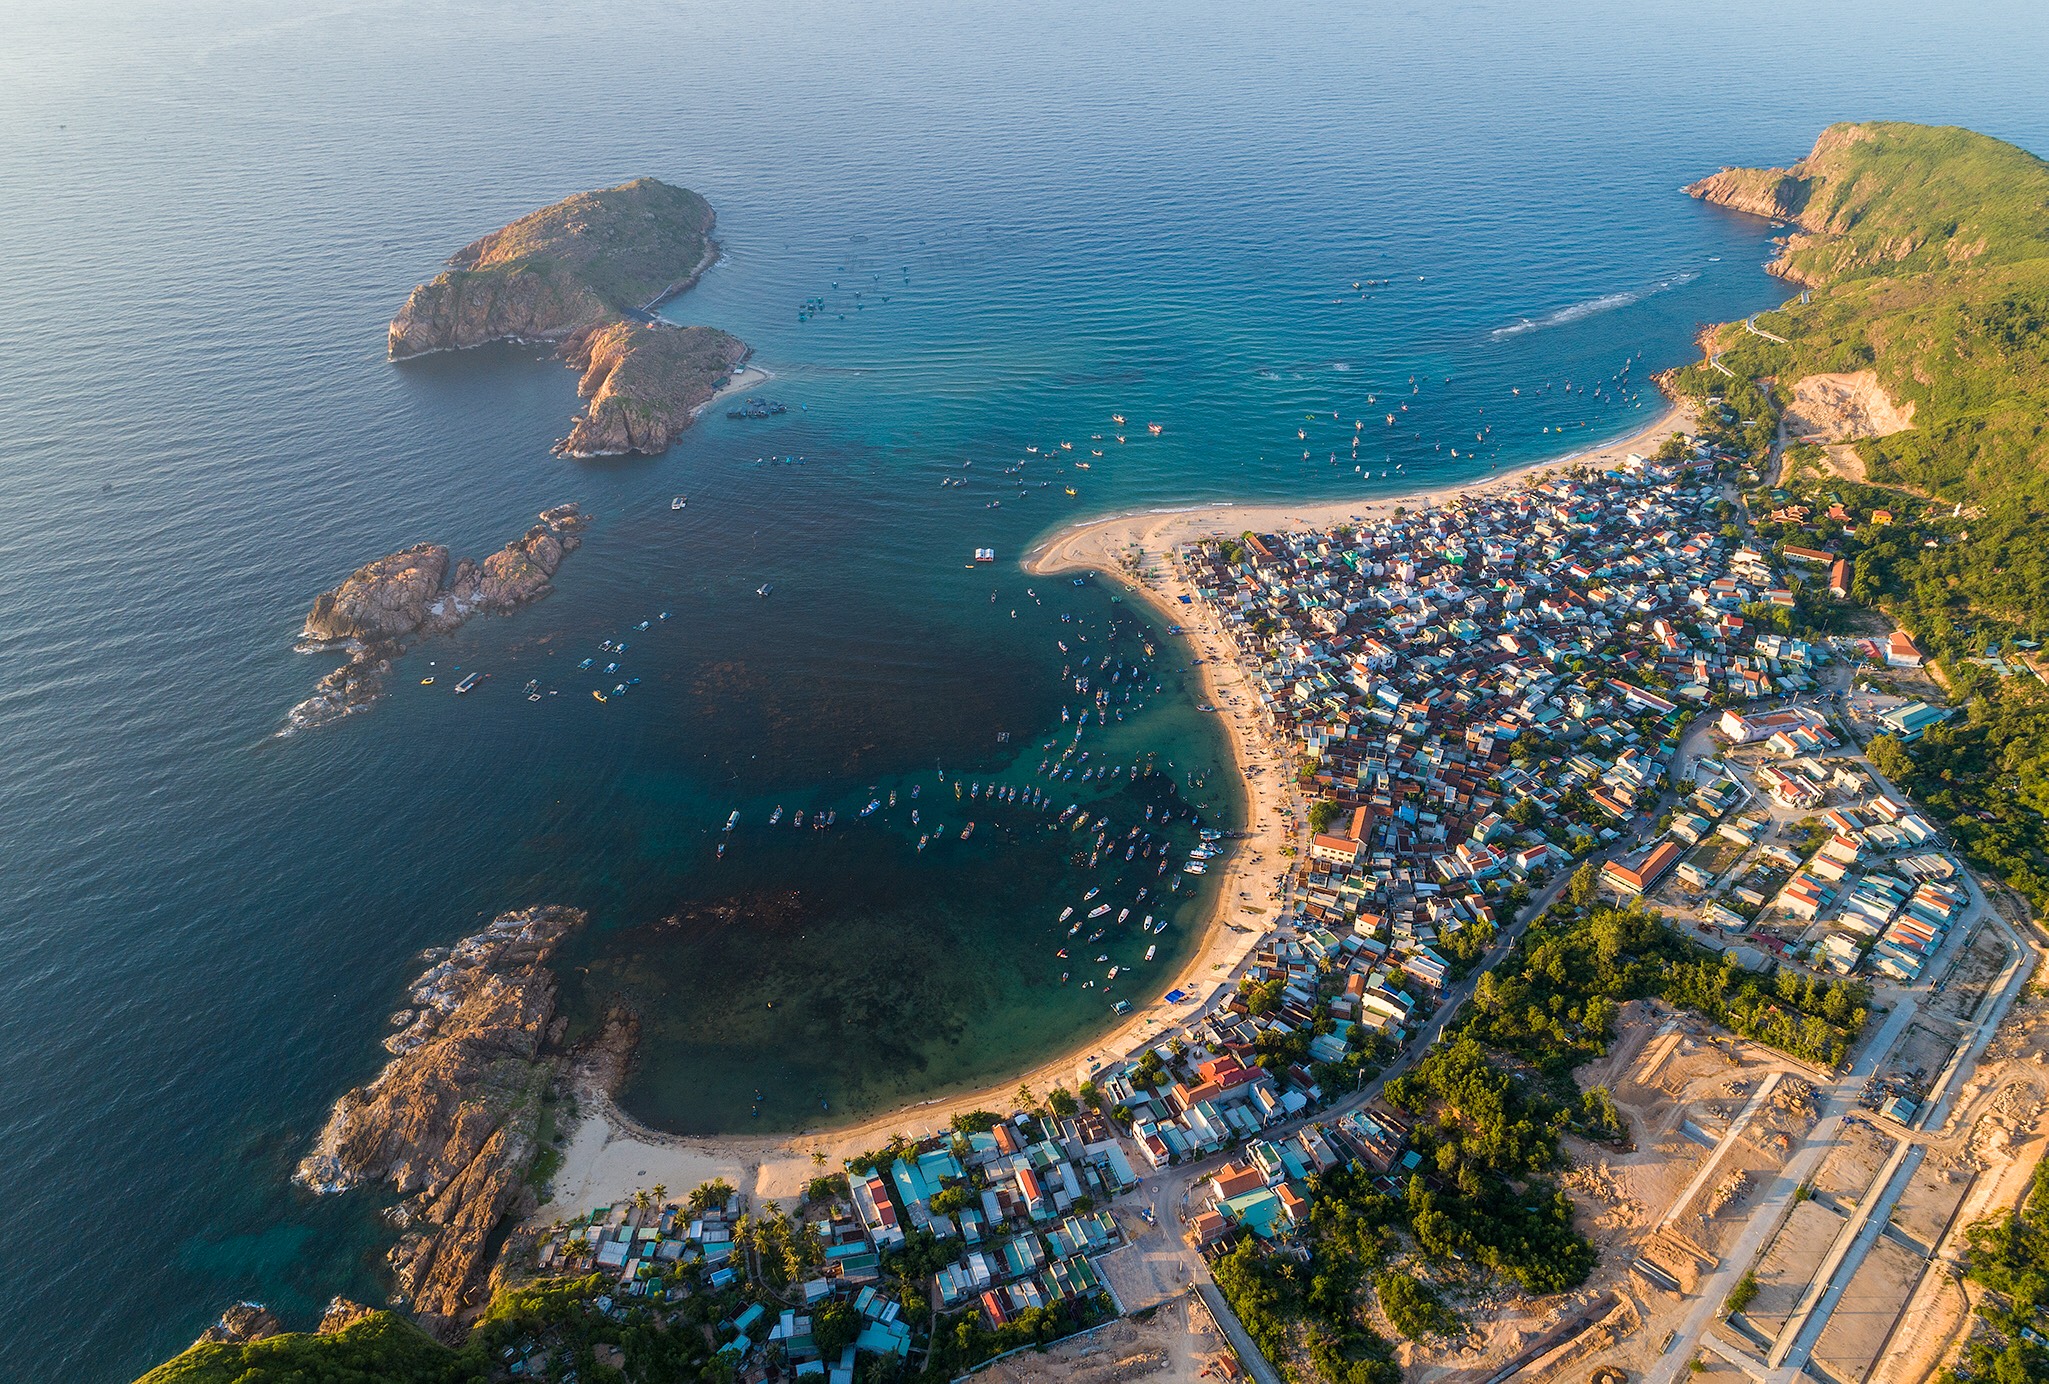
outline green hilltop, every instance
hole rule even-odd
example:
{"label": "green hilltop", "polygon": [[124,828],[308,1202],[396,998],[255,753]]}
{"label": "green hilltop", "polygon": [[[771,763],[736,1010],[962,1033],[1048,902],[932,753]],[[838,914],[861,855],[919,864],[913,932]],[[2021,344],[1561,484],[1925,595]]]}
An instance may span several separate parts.
{"label": "green hilltop", "polygon": [[2049,163],[2010,144],[1958,128],[1887,123],[1830,126],[1807,158],[1785,170],[1726,170],[1689,189],[1710,201],[1792,221],[1800,227],[1775,267],[1812,294],[1755,320],[1758,327],[1787,339],[1784,346],[1736,327],[1722,329],[1723,363],[1739,376],[1794,380],[1805,375],[1873,370],[1894,402],[1914,408],[1912,428],[1857,444],[1870,480],[2005,512],[2049,510]]}
{"label": "green hilltop", "polygon": [[[1964,129],[1877,122],[1829,126],[1806,158],[1786,169],[1727,169],[1688,189],[1708,201],[1795,224],[1774,270],[1808,290],[1779,309],[1708,333],[1710,360],[1675,373],[1674,387],[1695,397],[1724,396],[1730,409],[1758,420],[1741,442],[1762,468],[1772,420],[1792,401],[1794,421],[1806,420],[1799,394],[1819,376],[1875,382],[1885,397],[1834,419],[1824,446],[1791,446],[1775,488],[1753,494],[1751,509],[1763,540],[1830,549],[1852,562],[1851,597],[1883,611],[1914,638],[1964,713],[1907,745],[1882,735],[1871,743],[1871,759],[1943,819],[1967,855],[2043,908],[2049,908],[2049,587],[2049,163],[2018,147]],[[1818,632],[1842,625],[1841,614],[1824,617]]]}

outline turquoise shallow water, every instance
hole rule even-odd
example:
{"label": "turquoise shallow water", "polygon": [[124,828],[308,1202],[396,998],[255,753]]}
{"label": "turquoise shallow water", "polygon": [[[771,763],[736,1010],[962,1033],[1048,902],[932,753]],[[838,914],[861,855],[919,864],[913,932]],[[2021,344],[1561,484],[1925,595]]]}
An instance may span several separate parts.
{"label": "turquoise shallow water", "polygon": [[[376,1297],[379,1234],[363,1199],[309,1201],[284,1180],[336,1092],[377,1069],[377,1039],[415,953],[511,906],[553,900],[593,910],[570,977],[580,1016],[621,992],[642,1004],[650,1042],[627,1103],[685,1128],[793,1124],[979,1079],[1107,1023],[1103,996],[1049,980],[1052,919],[1079,887],[1074,863],[1015,811],[919,856],[901,814],[848,825],[872,787],[1029,777],[1073,692],[1055,638],[1138,618],[1100,588],[1028,583],[1014,559],[1057,522],[1142,505],[1377,491],[1349,468],[1352,420],[1365,422],[1360,465],[1448,481],[1629,430],[1640,395],[1565,393],[1682,361],[1695,326],[1775,303],[1762,227],[1693,205],[1674,189],[1722,162],[1785,161],[1846,114],[1957,121],[2049,149],[2043,34],[2027,5],[1673,8],[1624,4],[1242,7],[729,7],[337,4],[294,14],[222,2],[177,11],[103,3],[9,14],[0,56],[0,343],[11,516],[0,602],[0,1184],[12,1270],[0,1284],[0,1378],[118,1380],[185,1342],[231,1297],[260,1296],[302,1324],[333,1291]],[[646,172],[699,188],[718,206],[727,259],[670,312],[750,340],[793,413],[769,424],[710,419],[665,458],[571,465],[547,454],[575,403],[569,372],[529,351],[385,363],[382,325],[443,254],[538,203]],[[568,497],[600,516],[548,602],[418,652],[376,711],[318,735],[272,737],[322,666],[289,650],[309,597],[368,557],[426,537],[481,554]],[[1163,643],[1155,698],[1117,730],[1186,776],[1221,754]],[[989,473],[1108,428],[1111,413],[1164,425],[1024,496]],[[618,635],[637,689],[600,707],[572,665]],[[492,673],[471,698],[417,686],[428,661]],[[775,804],[839,810],[834,834],[766,829]],[[717,827],[737,808],[747,823],[716,863]],[[1163,944],[1185,946],[1199,900]],[[528,678],[565,695],[527,703]]]}

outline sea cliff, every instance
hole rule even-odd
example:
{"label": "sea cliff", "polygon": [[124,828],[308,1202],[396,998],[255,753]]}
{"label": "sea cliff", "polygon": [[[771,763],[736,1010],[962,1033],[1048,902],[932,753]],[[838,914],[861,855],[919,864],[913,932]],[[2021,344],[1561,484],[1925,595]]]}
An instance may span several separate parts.
{"label": "sea cliff", "polygon": [[339,647],[348,654],[348,662],[317,682],[314,694],[294,707],[288,718],[288,729],[303,729],[331,722],[366,707],[379,694],[392,658],[411,637],[450,632],[478,613],[509,613],[547,594],[563,559],[578,546],[589,518],[575,502],[545,509],[526,533],[479,563],[468,558],[453,562],[445,545],[419,543],[363,565],[337,587],[316,597],[302,630],[308,652]]}
{"label": "sea cliff", "polygon": [[389,1254],[398,1289],[430,1334],[454,1340],[486,1297],[494,1233],[507,1216],[531,1212],[535,1201],[527,1175],[539,1147],[543,1116],[564,1069],[548,1045],[557,1036],[556,982],[548,963],[562,939],[586,920],[581,910],[537,907],[509,913],[447,950],[427,953],[431,966],[415,980],[384,1044],[394,1057],[373,1081],[342,1096],[294,1179],[321,1194],[384,1182],[405,1198],[393,1215],[405,1233]]}
{"label": "sea cliff", "polygon": [[613,188],[577,194],[477,240],[450,258],[450,269],[414,289],[388,329],[388,353],[393,360],[498,341],[558,342],[565,361],[583,372],[579,393],[590,406],[556,450],[570,456],[661,452],[750,352],[743,343],[711,327],[676,328],[649,316],[657,303],[690,287],[717,256],[711,208],[701,195],[646,177]]}

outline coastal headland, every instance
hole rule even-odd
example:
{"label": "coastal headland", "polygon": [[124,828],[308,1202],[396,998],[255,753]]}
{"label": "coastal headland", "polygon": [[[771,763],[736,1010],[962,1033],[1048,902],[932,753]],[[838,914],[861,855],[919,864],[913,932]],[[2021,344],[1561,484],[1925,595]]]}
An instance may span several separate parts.
{"label": "coastal headland", "polygon": [[691,287],[718,256],[712,207],[697,193],[649,177],[573,195],[479,239],[450,257],[448,270],[414,289],[388,328],[388,353],[392,360],[503,341],[556,343],[565,362],[581,372],[579,395],[588,405],[555,450],[570,457],[662,453],[751,353],[745,343],[711,326],[673,326],[653,315],[658,305]]}

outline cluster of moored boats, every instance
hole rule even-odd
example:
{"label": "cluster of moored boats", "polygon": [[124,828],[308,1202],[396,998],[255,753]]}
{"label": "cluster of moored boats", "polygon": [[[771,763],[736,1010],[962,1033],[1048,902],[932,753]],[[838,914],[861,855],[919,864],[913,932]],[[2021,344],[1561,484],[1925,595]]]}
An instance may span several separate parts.
{"label": "cluster of moored boats", "polygon": [[[601,679],[617,675],[621,668],[620,658],[628,651],[629,645],[623,638],[609,638],[601,642],[599,655],[584,658],[576,665],[579,672],[597,671]],[[602,703],[624,696],[641,683],[640,677],[632,676],[617,683],[608,691],[601,686],[592,690],[592,698]],[[643,619],[633,627],[633,632],[647,632],[660,622],[666,622],[672,618],[672,612],[663,611],[652,619]],[[598,667],[600,657],[605,659],[602,669]]]}

